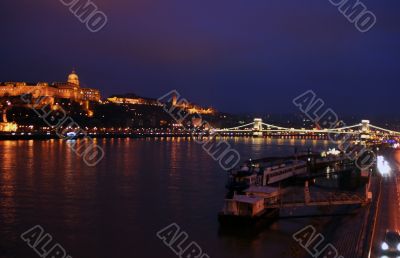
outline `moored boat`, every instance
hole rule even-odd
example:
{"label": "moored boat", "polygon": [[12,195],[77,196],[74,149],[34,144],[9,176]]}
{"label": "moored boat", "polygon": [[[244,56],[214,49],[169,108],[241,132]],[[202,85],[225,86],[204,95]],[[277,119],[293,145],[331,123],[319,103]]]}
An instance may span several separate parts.
{"label": "moored boat", "polygon": [[218,214],[218,218],[221,225],[240,225],[257,224],[260,222],[267,222],[272,220],[279,215],[279,209],[275,208],[268,208],[269,205],[276,204],[279,200],[280,192],[278,188],[256,186],[252,186],[245,191],[245,194],[241,195],[234,194],[233,198],[225,199],[223,210]]}
{"label": "moored boat", "polygon": [[229,176],[227,187],[230,191],[235,192],[233,191],[241,192],[253,185],[258,186],[266,186],[283,181],[292,177],[302,175],[308,172],[307,162],[300,160],[289,160],[282,162],[261,162],[256,164],[249,162],[242,165],[239,169],[230,171]]}

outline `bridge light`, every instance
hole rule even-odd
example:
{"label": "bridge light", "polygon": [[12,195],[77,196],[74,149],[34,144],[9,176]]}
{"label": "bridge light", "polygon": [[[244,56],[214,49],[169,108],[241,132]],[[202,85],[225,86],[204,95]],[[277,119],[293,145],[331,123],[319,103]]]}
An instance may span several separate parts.
{"label": "bridge light", "polygon": [[385,242],[383,242],[381,246],[382,250],[386,251],[387,249],[388,251],[389,247],[387,243]]}

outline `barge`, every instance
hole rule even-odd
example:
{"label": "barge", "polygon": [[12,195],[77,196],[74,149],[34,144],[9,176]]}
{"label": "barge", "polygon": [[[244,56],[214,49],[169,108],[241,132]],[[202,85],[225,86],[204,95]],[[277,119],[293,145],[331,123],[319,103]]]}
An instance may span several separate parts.
{"label": "barge", "polygon": [[236,194],[231,198],[225,200],[223,209],[218,215],[218,219],[221,225],[254,225],[265,222],[268,222],[279,216],[279,209],[272,209],[268,208],[268,205],[275,204],[279,201],[280,192],[279,188],[270,187],[252,186],[246,190],[244,194]]}
{"label": "barge", "polygon": [[261,221],[271,221],[279,216],[279,209],[270,207],[279,207],[280,198],[283,192],[280,183],[292,178],[306,178],[310,176],[310,164],[312,163],[325,166],[332,163],[343,162],[345,157],[337,155],[325,155],[311,162],[311,158],[307,158],[307,161],[303,160],[293,159],[269,161],[266,159],[255,161],[249,160],[236,169],[229,171],[227,187],[228,191],[222,211],[218,214],[218,218],[221,225],[257,224]]}

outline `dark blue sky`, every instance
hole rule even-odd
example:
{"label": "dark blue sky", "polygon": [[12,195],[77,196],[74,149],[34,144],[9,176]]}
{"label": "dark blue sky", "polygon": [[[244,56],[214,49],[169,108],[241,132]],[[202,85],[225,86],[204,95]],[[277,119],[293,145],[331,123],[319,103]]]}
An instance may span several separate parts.
{"label": "dark blue sky", "polygon": [[343,114],[400,114],[400,108],[397,104],[400,93],[400,43],[400,2],[396,0],[363,1],[377,17],[377,25],[367,33],[361,33],[327,0],[255,0],[249,1],[205,0],[201,1],[177,0],[93,0],[107,14],[109,22],[103,30],[97,33],[91,33],[57,0],[15,0],[1,1],[0,30],[0,81],[63,81],[74,65],[85,86],[99,88],[105,96],[115,93],[133,92],[143,96],[158,97],[175,88],[189,100],[200,104],[211,105],[222,111],[235,112],[285,113],[295,111],[292,99],[306,90],[313,89],[333,110]]}

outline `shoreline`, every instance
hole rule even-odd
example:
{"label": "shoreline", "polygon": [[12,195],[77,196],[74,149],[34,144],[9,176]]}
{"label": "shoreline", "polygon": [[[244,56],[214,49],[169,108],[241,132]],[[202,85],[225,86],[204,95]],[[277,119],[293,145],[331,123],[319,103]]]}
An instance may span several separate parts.
{"label": "shoreline", "polygon": [[[203,137],[208,138],[211,134],[201,134],[199,133],[193,134],[189,132],[177,133],[166,133],[162,132],[158,133],[130,133],[89,133],[88,132],[86,136],[82,135],[73,139],[80,139],[85,137],[89,137],[95,139],[108,139],[116,138],[114,139],[125,138],[166,138],[175,137],[184,138]],[[48,133],[26,132],[13,132],[8,133],[0,132],[0,141],[9,140],[42,140],[63,139],[55,133]],[[328,140],[322,137],[306,136],[299,137],[287,135],[288,136],[268,135],[261,136],[245,135],[231,135],[221,134],[216,137],[225,138],[227,137],[232,138],[238,137],[243,138],[264,138],[268,139],[307,140],[325,141]]]}

